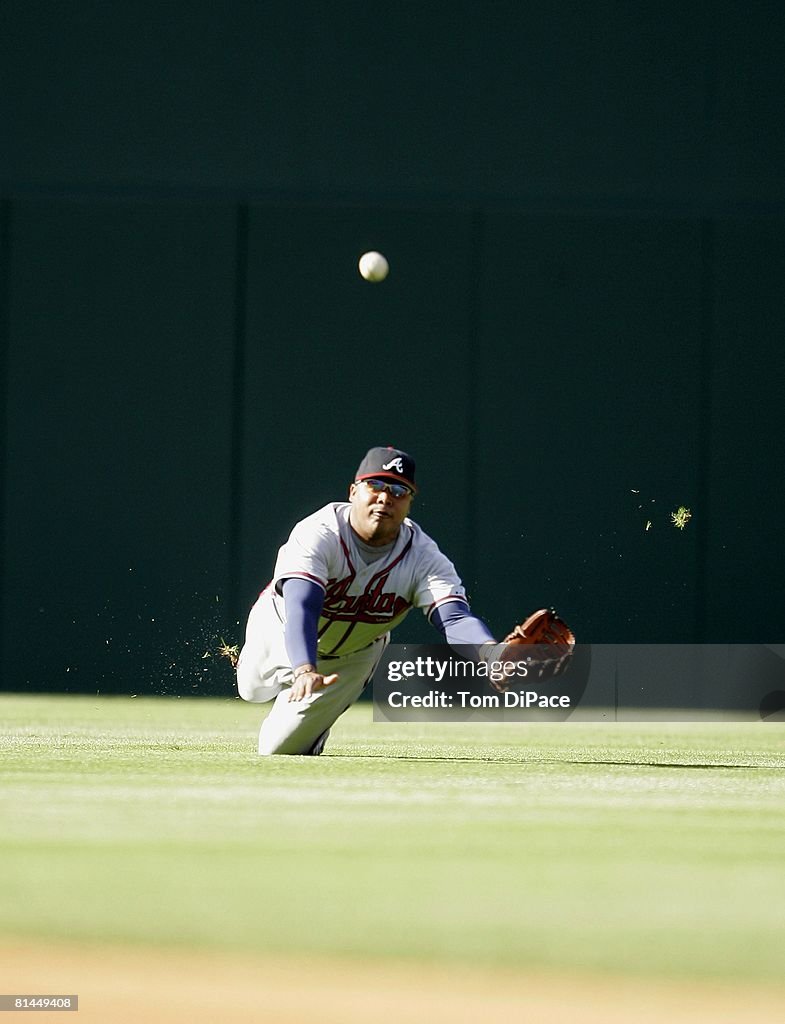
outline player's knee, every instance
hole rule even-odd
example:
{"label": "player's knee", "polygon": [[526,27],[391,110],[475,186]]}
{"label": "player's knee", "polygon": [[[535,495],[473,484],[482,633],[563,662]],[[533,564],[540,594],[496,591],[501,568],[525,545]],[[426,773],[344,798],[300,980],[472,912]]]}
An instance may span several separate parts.
{"label": "player's knee", "polygon": [[301,748],[286,741],[272,742],[259,740],[258,752],[260,756],[283,755],[302,755],[309,752]]}
{"label": "player's knee", "polygon": [[258,684],[254,685],[253,682],[241,680],[238,676],[237,683],[237,688],[239,696],[244,700],[250,702],[261,702],[261,698],[259,695],[259,688]]}
{"label": "player's knee", "polygon": [[242,652],[236,666],[236,682],[239,696],[246,701],[253,701],[253,685],[254,677],[258,680],[258,674],[249,670],[248,659],[244,659]]}
{"label": "player's knee", "polygon": [[264,686],[255,665],[249,658],[244,663],[242,659],[238,662],[236,670],[236,678],[238,694],[245,701],[257,703],[262,703],[271,699],[271,691],[269,687]]}
{"label": "player's knee", "polygon": [[282,749],[286,744],[282,742],[273,740],[260,736],[258,746],[258,754],[261,756],[269,756],[281,753],[289,752]]}
{"label": "player's knee", "polygon": [[303,739],[293,735],[276,738],[264,735],[264,729],[262,729],[259,739],[258,752],[260,756],[283,755],[317,756],[322,753],[330,730],[325,730],[314,742],[313,738]]}
{"label": "player's knee", "polygon": [[258,686],[244,684],[238,679],[237,684],[238,693],[241,698],[248,702],[260,703],[263,702],[260,693],[260,689]]}

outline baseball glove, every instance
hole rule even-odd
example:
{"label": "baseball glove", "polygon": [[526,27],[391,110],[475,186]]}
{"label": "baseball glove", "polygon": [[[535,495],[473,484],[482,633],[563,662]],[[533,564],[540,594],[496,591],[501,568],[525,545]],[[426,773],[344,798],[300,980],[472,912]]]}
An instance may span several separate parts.
{"label": "baseball glove", "polygon": [[[504,647],[500,657],[501,661],[514,660],[527,662],[528,678],[548,679],[558,675],[566,669],[575,647],[575,636],[564,620],[560,618],[554,608],[537,610],[511,631],[503,640]],[[511,683],[508,679],[492,685],[502,692]],[[522,644],[532,648],[527,651],[519,650]]]}

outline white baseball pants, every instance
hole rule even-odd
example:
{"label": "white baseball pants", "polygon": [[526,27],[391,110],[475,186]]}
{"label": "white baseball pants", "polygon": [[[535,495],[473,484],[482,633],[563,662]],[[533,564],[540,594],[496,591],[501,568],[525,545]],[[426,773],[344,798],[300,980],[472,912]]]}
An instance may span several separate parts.
{"label": "white baseball pants", "polygon": [[275,702],[260,728],[258,749],[260,755],[279,754],[320,754],[332,725],[359,697],[375,669],[389,641],[389,634],[384,635],[362,650],[342,657],[317,660],[317,669],[326,676],[336,672],[339,677],[335,683],[299,701],[288,701],[293,678],[284,643],[284,628],[273,603],[270,591],[264,591],[252,609],[247,625],[245,642],[237,666],[238,693],[248,702]]}

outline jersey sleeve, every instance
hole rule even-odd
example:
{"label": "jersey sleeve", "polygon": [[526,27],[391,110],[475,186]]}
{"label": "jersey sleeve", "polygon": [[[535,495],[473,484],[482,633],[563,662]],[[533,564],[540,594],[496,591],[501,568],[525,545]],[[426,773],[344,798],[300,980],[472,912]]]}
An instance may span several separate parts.
{"label": "jersey sleeve", "polygon": [[305,579],[317,584],[324,591],[330,576],[329,565],[337,539],[324,522],[314,515],[296,525],[285,544],[280,548],[274,569],[273,582],[276,591],[280,596],[285,579],[296,578]]}
{"label": "jersey sleeve", "polygon": [[494,639],[485,623],[471,613],[467,604],[457,600],[437,604],[431,615],[431,622],[443,635],[450,646],[455,647],[479,647],[487,643],[493,643]]}
{"label": "jersey sleeve", "polygon": [[436,608],[450,601],[467,601],[465,589],[452,562],[442,553],[434,542],[429,540],[422,557],[422,566],[416,581],[413,602],[414,606],[422,609],[428,620]]}

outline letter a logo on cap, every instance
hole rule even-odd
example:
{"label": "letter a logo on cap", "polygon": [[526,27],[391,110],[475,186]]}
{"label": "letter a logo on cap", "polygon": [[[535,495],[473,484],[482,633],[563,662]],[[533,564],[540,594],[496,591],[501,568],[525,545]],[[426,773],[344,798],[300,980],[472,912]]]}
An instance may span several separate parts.
{"label": "letter a logo on cap", "polygon": [[369,450],[361,462],[355,474],[355,482],[370,479],[380,475],[388,475],[397,480],[405,482],[412,492],[416,494],[415,475],[415,463],[413,458],[405,452],[392,446],[377,446]]}

